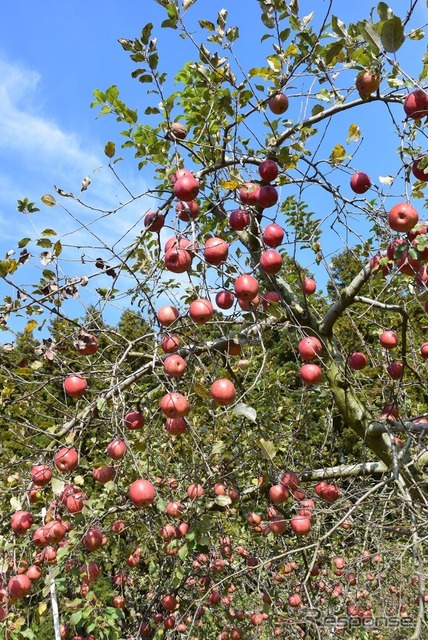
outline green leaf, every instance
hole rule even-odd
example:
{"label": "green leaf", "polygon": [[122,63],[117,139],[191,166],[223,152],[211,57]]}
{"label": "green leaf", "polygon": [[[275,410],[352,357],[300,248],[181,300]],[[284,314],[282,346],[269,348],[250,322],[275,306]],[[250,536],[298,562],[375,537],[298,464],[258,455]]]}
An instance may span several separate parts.
{"label": "green leaf", "polygon": [[59,239],[54,245],[53,250],[53,254],[58,257],[62,252],[62,245]]}
{"label": "green leaf", "polygon": [[185,545],[181,546],[178,552],[178,554],[179,558],[183,560],[184,559],[188,556],[188,548],[187,544],[183,544]]}
{"label": "green leaf", "polygon": [[233,410],[235,414],[239,416],[243,416],[247,418],[253,422],[256,422],[257,417],[257,413],[255,409],[254,408],[249,406],[244,403],[240,403],[235,406]]}
{"label": "green leaf", "polygon": [[58,495],[62,493],[64,489],[65,484],[61,479],[54,477],[52,477],[51,482],[52,492],[56,495]]}
{"label": "green leaf", "polygon": [[104,151],[105,155],[109,158],[110,158],[114,157],[115,153],[115,143],[111,141],[109,141],[105,146]]}
{"label": "green leaf", "polygon": [[48,228],[41,232],[41,236],[55,236],[58,234],[52,229]]}
{"label": "green leaf", "polygon": [[231,497],[225,494],[220,494],[222,495],[217,495],[214,500],[215,504],[216,504],[221,507],[224,507],[229,506],[232,502]]}
{"label": "green leaf", "polygon": [[207,30],[211,32],[215,31],[215,24],[207,20],[198,20],[200,27]]}
{"label": "green leaf", "polygon": [[401,47],[405,40],[404,29],[401,19],[399,17],[395,17],[385,21],[382,26],[380,35],[383,47],[387,52],[394,53]]}
{"label": "green leaf", "polygon": [[347,37],[348,33],[346,29],[346,25],[339,19],[335,16],[332,16],[331,26],[335,34],[342,37]]}
{"label": "green leaf", "polygon": [[50,194],[46,194],[42,196],[41,201],[47,206],[54,206],[56,205],[56,201],[54,197]]}
{"label": "green leaf", "polygon": [[31,238],[26,238],[28,237],[21,239],[18,243],[18,248],[23,248],[27,246],[27,245],[31,240]]}
{"label": "green leaf", "polygon": [[275,456],[277,452],[277,450],[273,442],[260,438],[261,439],[257,442],[261,450],[263,457],[271,461],[272,461]]}
{"label": "green leaf", "polygon": [[391,9],[386,2],[379,2],[377,6],[377,12],[379,16],[382,21],[391,19],[394,15]]}
{"label": "green leaf", "polygon": [[370,46],[377,52],[382,48],[382,43],[379,35],[372,24],[365,21],[363,22],[358,22],[358,28],[361,35]]}
{"label": "green leaf", "polygon": [[75,626],[76,625],[81,621],[83,616],[83,612],[82,609],[78,609],[80,610],[76,611],[70,616],[69,621],[70,624]]}

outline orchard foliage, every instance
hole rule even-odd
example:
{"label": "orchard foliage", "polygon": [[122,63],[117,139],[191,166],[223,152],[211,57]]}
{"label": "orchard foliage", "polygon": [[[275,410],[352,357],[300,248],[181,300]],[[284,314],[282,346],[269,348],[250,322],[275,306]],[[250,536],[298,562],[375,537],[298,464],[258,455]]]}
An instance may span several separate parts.
{"label": "orchard foliage", "polygon": [[[428,510],[427,390],[428,356],[428,235],[424,212],[428,167],[424,131],[428,107],[426,57],[415,72],[423,32],[416,18],[421,1],[404,2],[399,16],[383,1],[361,21],[347,24],[336,12],[344,10],[341,2],[312,3],[315,9],[305,16],[296,0],[259,0],[258,39],[246,40],[244,25],[229,24],[227,8],[201,16],[199,0],[155,0],[165,13],[161,25],[146,24],[138,37],[118,41],[131,60],[137,103],[128,107],[116,86],[94,92],[93,108],[118,122],[105,146],[106,170],[116,181],[118,195],[109,209],[96,204],[99,170],[83,179],[79,196],[67,185],[57,186],[37,204],[26,197],[18,201],[18,214],[37,220],[49,211],[70,219],[71,229],[46,228],[18,241],[0,263],[3,297],[0,316],[5,338],[0,354],[1,457],[0,618],[7,639],[67,637],[105,640],[146,638],[226,639],[253,638],[426,638],[426,541]],[[370,144],[359,118],[377,122],[393,157],[380,159],[376,175],[368,171]],[[164,31],[189,60],[180,68],[165,59],[156,34]],[[146,186],[137,194],[120,177],[122,163],[134,163]],[[120,220],[130,211],[136,214],[125,234]],[[117,323],[112,319],[117,308],[125,309]]]}

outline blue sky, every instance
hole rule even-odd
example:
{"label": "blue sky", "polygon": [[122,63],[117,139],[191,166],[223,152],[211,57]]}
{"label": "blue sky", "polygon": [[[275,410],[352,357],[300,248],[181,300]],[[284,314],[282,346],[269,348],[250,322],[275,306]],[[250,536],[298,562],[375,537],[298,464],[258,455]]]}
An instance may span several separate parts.
{"label": "blue sky", "polygon": [[[139,107],[142,101],[142,86],[130,77],[133,65],[116,40],[120,37],[131,38],[139,35],[142,26],[151,20],[154,24],[161,52],[161,66],[173,74],[188,57],[184,43],[177,43],[171,31],[156,28],[164,17],[164,10],[153,0],[127,0],[122,3],[96,0],[62,3],[52,0],[36,3],[32,0],[20,0],[3,6],[0,27],[0,222],[2,230],[0,245],[0,254],[14,247],[20,238],[33,235],[48,225],[64,232],[67,224],[58,208],[46,209],[30,219],[16,212],[16,200],[25,196],[37,201],[45,193],[52,193],[54,184],[78,194],[83,178],[106,161],[103,152],[105,141],[119,138],[113,118],[96,119],[96,111],[89,108],[94,88],[104,89],[113,84],[118,84],[124,100],[132,107]],[[257,0],[246,0],[244,13],[242,0],[198,0],[189,11],[189,18],[201,17],[215,19],[216,12],[225,6],[229,9],[230,24],[239,24],[246,67],[260,63],[253,27],[259,12]],[[375,177],[394,171],[394,150],[386,148],[379,138],[382,123],[366,117],[362,109],[357,118],[364,135],[364,169]],[[108,208],[114,200],[122,197],[108,176],[98,173],[90,196]],[[338,14],[344,21],[362,19],[375,3],[364,0],[354,3],[335,0],[333,13]],[[136,192],[143,191],[150,176],[138,171],[133,163],[123,163],[120,167],[122,177]],[[131,207],[118,219],[116,230],[124,232],[134,223],[136,209]],[[302,14],[310,13],[314,8],[325,9],[328,1],[300,0]],[[409,59],[405,46],[398,56],[410,73],[420,69],[420,61]],[[406,0],[397,0],[388,4],[401,16],[410,3]],[[418,11],[419,24],[428,19],[428,12],[421,1]],[[73,239],[85,244],[85,234],[77,232]],[[100,223],[100,231],[108,235],[112,230]],[[417,46],[421,54],[425,46],[422,41]],[[0,283],[0,297],[6,294]],[[344,120],[343,131],[349,122]]]}

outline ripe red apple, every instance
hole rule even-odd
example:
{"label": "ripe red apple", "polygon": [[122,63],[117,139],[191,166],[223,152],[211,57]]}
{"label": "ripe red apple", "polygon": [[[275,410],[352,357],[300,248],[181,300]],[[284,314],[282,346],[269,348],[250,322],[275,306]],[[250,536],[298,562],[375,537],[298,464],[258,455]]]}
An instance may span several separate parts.
{"label": "ripe red apple", "polygon": [[187,428],[186,421],[182,418],[167,418],[165,425],[165,430],[171,435],[180,435],[186,432]]}
{"label": "ripe red apple", "polygon": [[197,500],[200,498],[204,495],[204,490],[201,484],[197,483],[193,483],[188,487],[187,492],[189,499],[193,500]]}
{"label": "ripe red apple", "polygon": [[262,303],[264,311],[268,310],[272,303],[272,307],[273,307],[280,303],[281,299],[278,293],[274,291],[273,291],[263,294],[262,299]]}
{"label": "ripe red apple", "polygon": [[[424,163],[426,162],[428,158],[426,155],[422,157],[417,159],[412,163],[412,172],[415,178],[420,181],[427,182],[428,180],[428,165]],[[423,161],[425,166],[421,166]]]}
{"label": "ripe red apple", "polygon": [[401,378],[402,373],[403,369],[403,365],[401,362],[393,361],[389,365],[388,364],[387,371],[389,375],[393,380],[397,380]]}
{"label": "ripe red apple", "polygon": [[311,521],[310,517],[306,517],[301,515],[296,515],[291,518],[290,525],[291,529],[297,536],[301,536],[306,535],[310,532],[311,528]]}
{"label": "ripe red apple", "polygon": [[194,200],[187,202],[179,202],[176,207],[176,211],[180,220],[187,222],[191,220],[195,220],[198,216],[199,212],[199,204]]}
{"label": "ripe red apple", "polygon": [[250,621],[253,626],[261,626],[263,623],[264,617],[263,619],[263,614],[259,612],[256,612],[252,614],[250,618]]}
{"label": "ripe red apple", "polygon": [[10,599],[14,602],[26,596],[30,593],[32,583],[28,576],[24,574],[19,574],[14,576],[9,580],[8,585],[8,591]]}
{"label": "ripe red apple", "polygon": [[229,217],[229,224],[230,228],[236,231],[241,231],[248,227],[251,221],[249,213],[241,209],[237,209],[232,212]]}
{"label": "ripe red apple", "polygon": [[96,528],[90,528],[84,535],[82,539],[82,543],[86,550],[90,552],[95,551],[100,548],[103,544],[103,537],[101,532]]}
{"label": "ripe red apple", "polygon": [[196,243],[184,236],[173,236],[166,241],[164,248],[164,253],[165,255],[170,251],[174,249],[177,250],[186,250],[190,255],[192,259],[198,251],[198,247]]}
{"label": "ripe red apple", "polygon": [[332,503],[336,501],[340,496],[340,492],[339,488],[335,485],[326,483],[324,487],[322,489],[320,496],[328,502]]}
{"label": "ripe red apple", "polygon": [[49,466],[45,464],[38,465],[34,465],[31,469],[30,474],[33,484],[39,487],[44,486],[50,483],[51,479],[51,472]]}
{"label": "ripe red apple", "polygon": [[388,215],[388,220],[390,228],[395,231],[402,232],[409,232],[418,222],[418,218],[419,218],[417,210],[408,202],[402,202],[393,206]]}
{"label": "ripe red apple", "polygon": [[362,370],[367,364],[367,358],[365,354],[360,352],[355,352],[350,355],[348,359],[348,363],[349,367],[355,370]]}
{"label": "ripe red apple", "polygon": [[161,347],[164,352],[168,354],[173,353],[177,351],[180,345],[180,341],[179,337],[175,334],[164,334],[161,339]]}
{"label": "ripe red apple", "polygon": [[71,374],[65,378],[63,385],[65,393],[72,398],[76,399],[81,398],[84,394],[87,388],[87,381],[82,375],[78,374]]}
{"label": "ripe red apple", "polygon": [[357,172],[352,175],[350,182],[350,186],[353,191],[357,194],[364,194],[370,189],[371,185],[371,181],[369,177],[366,173],[362,172]]}
{"label": "ripe red apple", "polygon": [[385,405],[382,411],[381,417],[388,418],[386,419],[394,420],[398,418],[398,411],[397,407],[393,404],[388,404],[386,405]]}
{"label": "ripe red apple", "polygon": [[27,571],[25,572],[27,576],[31,581],[31,582],[35,582],[40,579],[42,572],[42,568],[38,565],[34,564],[29,567]]}
{"label": "ripe red apple", "polygon": [[164,257],[165,266],[167,270],[173,273],[183,273],[189,270],[191,266],[192,262],[192,258],[190,254],[187,250],[178,248],[174,248],[169,250]]}
{"label": "ripe red apple", "polygon": [[223,290],[216,294],[215,302],[218,307],[225,310],[229,309],[233,306],[235,299],[234,295],[231,291]]}
{"label": "ripe red apple", "polygon": [[421,355],[424,359],[428,359],[428,342],[426,342],[421,345],[420,350]]}
{"label": "ripe red apple", "polygon": [[157,319],[161,325],[167,327],[174,323],[179,317],[179,313],[177,309],[172,306],[167,305],[160,308],[157,313]]}
{"label": "ripe red apple", "polygon": [[163,227],[165,223],[165,218],[163,214],[158,211],[153,211],[146,214],[144,220],[144,225],[149,231],[154,232],[159,232]]}
{"label": "ripe red apple", "polygon": [[124,419],[125,427],[131,430],[141,429],[144,425],[144,414],[140,411],[131,411],[126,414]]}
{"label": "ripe red apple", "polygon": [[77,467],[79,460],[78,454],[75,448],[64,447],[59,449],[55,455],[54,460],[54,464],[59,470],[64,472],[69,471],[73,471]]}
{"label": "ripe red apple", "polygon": [[251,206],[257,206],[257,200],[259,189],[259,184],[251,182],[247,182],[240,188],[239,192],[239,196],[242,203]]}
{"label": "ripe red apple", "polygon": [[200,325],[205,324],[211,320],[213,313],[213,306],[209,300],[201,298],[198,298],[191,303],[189,307],[189,314],[191,318],[195,323]]}
{"label": "ripe red apple", "polygon": [[106,465],[94,468],[92,473],[94,480],[101,483],[101,484],[105,484],[110,481],[114,479],[114,470],[112,466]]}
{"label": "ripe red apple", "polygon": [[361,97],[368,97],[372,93],[378,89],[381,80],[380,76],[372,72],[366,71],[361,71],[358,75],[355,82],[357,91],[358,91]]}
{"label": "ripe red apple", "polygon": [[244,274],[236,278],[234,286],[235,292],[238,298],[246,302],[251,302],[257,295],[259,288],[257,280],[252,276],[248,274]]}
{"label": "ripe red apple", "polygon": [[110,458],[114,460],[118,460],[122,458],[126,454],[127,447],[126,443],[122,440],[118,438],[114,438],[108,445],[107,449],[107,453]]}
{"label": "ripe red apple", "polygon": [[288,471],[282,476],[281,481],[290,491],[295,492],[298,488],[300,484],[300,481],[296,473],[291,471]]}
{"label": "ripe red apple", "polygon": [[284,235],[284,231],[282,227],[281,227],[275,223],[271,223],[264,229],[262,237],[265,244],[270,247],[275,248],[281,244],[283,240]]}
{"label": "ripe red apple", "polygon": [[417,89],[409,94],[406,98],[404,102],[404,110],[407,116],[413,119],[420,119],[427,115],[428,115],[428,94],[421,89]]}
{"label": "ripe red apple", "polygon": [[177,608],[178,604],[178,602],[174,595],[168,594],[164,596],[163,596],[161,600],[162,605],[166,611],[173,611]]}
{"label": "ripe red apple", "polygon": [[278,194],[277,190],[274,186],[270,185],[264,185],[259,188],[258,192],[256,204],[262,208],[269,208],[275,205],[278,201]]}
{"label": "ripe red apple", "polygon": [[186,397],[181,394],[177,392],[171,392],[164,395],[160,403],[161,411],[169,418],[179,418],[184,417],[188,414],[190,407],[189,403]]}
{"label": "ripe red apple", "polygon": [[262,180],[266,182],[270,182],[273,180],[275,180],[278,175],[279,171],[278,166],[273,160],[267,159],[262,161],[259,167],[259,174]]}
{"label": "ripe red apple", "polygon": [[34,521],[34,517],[30,512],[22,510],[18,510],[12,515],[11,520],[11,527],[14,532],[18,535],[25,535],[28,529],[33,525]]}
{"label": "ripe red apple", "polygon": [[307,361],[311,361],[317,358],[322,352],[322,345],[321,341],[317,338],[313,336],[309,336],[304,338],[299,342],[298,349],[300,355],[302,359]]}
{"label": "ripe red apple", "polygon": [[287,487],[284,484],[280,483],[271,486],[269,490],[269,497],[271,501],[275,504],[281,504],[287,501],[290,495]]}
{"label": "ripe red apple", "polygon": [[300,376],[304,384],[309,385],[314,385],[319,384],[322,380],[323,375],[321,369],[318,365],[312,364],[304,364],[300,369]]}
{"label": "ripe red apple", "polygon": [[[166,506],[166,511],[169,516],[173,518],[181,518],[185,510],[184,506],[181,502],[177,501],[173,500],[175,501],[170,501]],[[175,528],[174,531],[175,533]]]}
{"label": "ripe red apple", "polygon": [[278,273],[281,269],[283,262],[282,257],[280,253],[274,249],[268,249],[261,254],[260,259],[260,267],[266,274],[272,275]]}
{"label": "ripe red apple", "polygon": [[256,309],[259,305],[260,303],[260,299],[258,295],[252,300],[250,301],[240,299],[240,298],[237,299],[238,303],[242,310],[247,311],[252,311]]}
{"label": "ripe red apple", "polygon": [[278,535],[283,534],[287,530],[288,524],[287,520],[282,516],[275,516],[269,521],[268,526],[268,531],[272,532],[274,535]]}
{"label": "ripe red apple", "polygon": [[194,200],[198,194],[199,190],[199,183],[192,174],[187,174],[176,181],[173,186],[174,195],[180,200],[187,202]]}
{"label": "ripe red apple", "polygon": [[211,395],[215,402],[220,406],[227,406],[231,404],[235,401],[236,395],[236,390],[234,385],[229,379],[223,378],[215,381],[211,386]]}
{"label": "ripe red apple", "polygon": [[187,366],[186,362],[180,355],[176,354],[167,357],[164,361],[164,370],[165,374],[174,377],[179,377],[184,374]]}
{"label": "ripe red apple", "polygon": [[207,240],[204,247],[204,257],[207,263],[211,265],[218,266],[227,259],[229,247],[228,243],[220,238],[216,237],[212,237]]}
{"label": "ripe red apple", "polygon": [[308,295],[312,295],[316,290],[316,283],[314,279],[307,277],[306,276],[301,283],[301,289],[304,294]]}
{"label": "ripe red apple", "polygon": [[282,93],[278,93],[269,99],[268,104],[269,108],[273,114],[277,115],[281,115],[286,112],[289,106],[289,101],[286,95]]}
{"label": "ripe red apple", "polygon": [[398,337],[395,331],[389,330],[385,330],[380,334],[379,339],[380,343],[384,348],[389,350],[395,348],[398,344]]}
{"label": "ripe red apple", "polygon": [[136,507],[140,508],[148,506],[152,503],[156,495],[156,491],[154,486],[150,481],[143,479],[137,479],[130,485],[128,493],[131,501]]}

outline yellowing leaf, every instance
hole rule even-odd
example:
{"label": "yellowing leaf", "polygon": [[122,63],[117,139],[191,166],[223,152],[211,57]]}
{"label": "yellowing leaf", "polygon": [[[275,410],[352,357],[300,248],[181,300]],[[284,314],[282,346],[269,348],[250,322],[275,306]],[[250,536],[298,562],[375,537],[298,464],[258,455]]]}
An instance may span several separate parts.
{"label": "yellowing leaf", "polygon": [[353,141],[357,141],[360,139],[361,133],[359,126],[356,124],[351,124],[348,131],[348,137],[346,141],[347,143]]}
{"label": "yellowing leaf", "polygon": [[30,320],[27,324],[24,329],[24,333],[31,333],[38,325],[37,321],[35,320]]}
{"label": "yellowing leaf", "polygon": [[334,163],[334,164],[338,164],[342,163],[345,159],[346,157],[346,153],[345,149],[342,144],[337,144],[333,149],[330,156],[330,161]]}
{"label": "yellowing leaf", "polygon": [[209,390],[209,389],[202,384],[198,382],[195,382],[193,389],[196,394],[200,397],[206,399],[211,398],[211,394]]}
{"label": "yellowing leaf", "polygon": [[56,201],[54,197],[53,196],[49,194],[46,194],[42,196],[41,201],[47,206],[54,206],[56,205]]}
{"label": "yellowing leaf", "polygon": [[74,484],[81,486],[84,485],[84,478],[80,475],[74,477]]}
{"label": "yellowing leaf", "polygon": [[39,603],[38,608],[38,612],[41,617],[46,610],[47,608],[47,603],[44,601],[43,601]]}
{"label": "yellowing leaf", "polygon": [[261,438],[260,439],[258,443],[262,453],[263,457],[271,461],[272,461],[275,456],[277,452],[277,449],[276,449],[274,444],[270,441],[266,441],[265,439]]}
{"label": "yellowing leaf", "polygon": [[234,190],[240,187],[241,183],[237,180],[221,180],[220,182],[220,186],[224,189]]}

